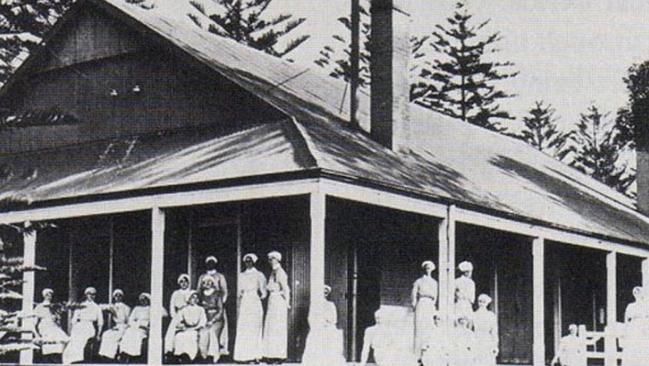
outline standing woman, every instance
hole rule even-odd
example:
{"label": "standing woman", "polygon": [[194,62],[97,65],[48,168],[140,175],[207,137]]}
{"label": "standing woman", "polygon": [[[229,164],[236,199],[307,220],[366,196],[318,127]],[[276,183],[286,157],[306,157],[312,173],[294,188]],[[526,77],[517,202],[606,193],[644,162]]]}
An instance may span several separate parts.
{"label": "standing woman", "polygon": [[220,359],[221,349],[219,342],[224,323],[223,315],[224,309],[220,293],[216,290],[213,278],[209,276],[205,276],[201,285],[201,289],[199,293],[199,303],[204,309],[206,313],[207,321],[206,325],[199,332],[199,348],[201,356],[205,361],[211,358],[211,362],[215,363]]}
{"label": "standing woman", "polygon": [[42,341],[41,349],[41,353],[43,357],[43,361],[50,363],[60,363],[60,358],[63,352],[65,345],[69,340],[67,334],[63,331],[58,323],[58,316],[54,312],[52,306],[52,300],[55,292],[51,289],[47,288],[42,291],[43,302],[37,305],[34,311],[36,319],[35,329],[37,337]]}
{"label": "standing woman", "polygon": [[73,312],[70,336],[70,341],[67,345],[63,353],[63,364],[69,364],[85,360],[84,352],[86,346],[90,341],[99,340],[104,321],[102,311],[98,304],[95,303],[96,291],[95,287],[89,287],[84,290],[85,301],[81,303],[81,307]]}
{"label": "standing woman", "polygon": [[239,301],[238,317],[234,353],[234,360],[238,362],[257,362],[263,357],[263,351],[261,347],[262,341],[263,317],[263,310],[261,300],[267,297],[266,285],[267,285],[265,276],[259,271],[254,266],[259,258],[254,254],[250,253],[243,256],[243,262],[246,269],[240,274],[238,295]]}
{"label": "standing woman", "polygon": [[497,320],[495,315],[492,311],[488,310],[488,306],[492,301],[491,297],[486,294],[481,294],[478,298],[478,309],[475,311],[473,319],[474,323],[474,330],[476,341],[474,356],[475,356],[475,365],[486,366],[495,366],[498,353],[498,340]]}
{"label": "standing woman", "polygon": [[467,316],[469,323],[470,324],[473,313],[473,306],[475,302],[475,284],[472,279],[473,267],[472,262],[464,261],[459,264],[458,269],[462,273],[460,277],[456,278],[455,283],[455,309],[457,319],[461,315]]}
{"label": "standing woman", "polygon": [[131,308],[123,302],[124,292],[120,289],[114,290],[112,295],[113,303],[106,306],[105,310],[109,312],[112,316],[112,320],[114,324],[112,328],[105,331],[102,336],[101,344],[99,350],[99,355],[108,359],[115,359],[116,357],[120,341],[128,325],[129,316],[131,312]]}
{"label": "standing woman", "polygon": [[308,318],[309,324],[309,330],[302,359],[302,366],[316,366],[323,365],[334,366],[347,365],[343,355],[343,339],[342,332],[337,329],[337,310],[335,304],[327,299],[331,291],[331,287],[325,284],[324,289],[324,298],[319,307],[310,309]]}
{"label": "standing woman", "polygon": [[267,287],[268,293],[268,303],[263,335],[264,358],[268,359],[269,363],[274,364],[281,364],[287,357],[287,339],[288,317],[288,310],[290,307],[290,289],[288,283],[288,278],[286,273],[280,264],[282,257],[280,253],[276,251],[268,252],[268,257],[272,270],[269,278]]}
{"label": "standing woman", "polygon": [[191,293],[190,286],[190,278],[188,274],[182,274],[178,277],[177,281],[179,288],[172,293],[170,301],[169,310],[171,318],[165,337],[165,353],[173,353],[174,347],[174,340],[176,328],[178,312],[187,305],[188,300]]}
{"label": "standing woman", "polygon": [[202,307],[198,305],[199,299],[198,292],[192,291],[189,296],[187,306],[181,309],[177,315],[176,330],[174,344],[174,355],[180,358],[180,362],[185,364],[193,361],[198,353],[198,333],[201,328],[204,327],[207,321],[205,311]]}
{"label": "standing woman", "polygon": [[436,312],[436,304],[438,292],[438,283],[432,276],[432,272],[436,269],[435,265],[432,261],[428,260],[422,263],[421,267],[424,272],[424,274],[414,282],[411,296],[412,298],[412,305],[415,310],[415,353],[418,357],[421,355],[422,349],[425,343],[430,337],[434,327],[434,319]]}
{"label": "standing woman", "polygon": [[632,293],[635,300],[626,307],[624,318],[625,322],[625,329],[623,341],[622,365],[626,366],[645,366],[649,357],[649,347],[647,346],[649,338],[649,326],[646,315],[647,305],[643,287],[635,287]]}
{"label": "standing woman", "polygon": [[150,295],[147,293],[141,293],[139,296],[139,305],[134,308],[128,320],[128,326],[120,342],[120,351],[122,355],[122,358],[128,362],[132,358],[142,356],[142,346],[148,335],[150,319]]}

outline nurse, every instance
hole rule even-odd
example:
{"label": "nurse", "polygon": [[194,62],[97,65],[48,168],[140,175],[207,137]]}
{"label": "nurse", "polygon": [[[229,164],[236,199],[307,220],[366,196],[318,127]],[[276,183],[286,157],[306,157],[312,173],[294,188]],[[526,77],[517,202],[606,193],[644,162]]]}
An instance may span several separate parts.
{"label": "nurse", "polygon": [[453,345],[451,349],[452,354],[450,355],[451,365],[456,366],[460,366],[473,365],[475,346],[475,337],[474,333],[471,329],[470,320],[470,316],[464,313],[460,313],[457,317],[455,329],[452,340]]}
{"label": "nurse", "polygon": [[112,297],[113,302],[104,309],[112,316],[113,327],[107,330],[103,333],[99,352],[99,356],[109,359],[116,359],[119,343],[128,325],[128,320],[131,310],[131,308],[123,302],[124,294],[120,288],[113,291]]}
{"label": "nurse", "polygon": [[186,306],[191,292],[190,285],[190,278],[188,274],[182,274],[178,277],[177,281],[179,288],[172,293],[170,301],[169,310],[171,318],[165,337],[165,353],[173,353],[174,347],[174,342],[177,320],[177,316],[180,310]]}
{"label": "nurse", "polygon": [[198,305],[199,299],[199,295],[197,291],[192,291],[189,296],[187,306],[181,309],[177,315],[176,332],[174,342],[174,355],[180,358],[180,363],[189,363],[195,359],[199,351],[198,344],[198,331],[207,324],[207,319],[205,311],[202,307]]}
{"label": "nurse", "polygon": [[[214,256],[208,256],[205,260],[205,264],[207,269],[205,273],[200,276],[198,280],[198,287],[199,293],[202,288],[203,280],[206,276],[212,277],[214,279],[215,289],[221,298],[221,302],[225,305],[229,295],[227,283],[225,276],[217,270],[218,259]],[[228,335],[228,323],[227,312],[224,307],[223,318],[223,329],[221,332],[219,340],[219,347],[223,356],[229,354],[228,346],[229,342]]]}
{"label": "nurse", "polygon": [[287,342],[288,310],[290,307],[290,291],[287,274],[281,266],[282,255],[276,251],[268,252],[268,258],[272,271],[269,277],[267,286],[268,294],[268,303],[263,335],[264,357],[272,364],[281,364],[287,357]]}
{"label": "nurse", "polygon": [[122,355],[122,359],[128,362],[133,358],[142,356],[142,346],[148,335],[150,319],[150,294],[146,293],[141,293],[138,299],[139,305],[134,308],[128,320],[128,326],[120,342],[120,351]]}
{"label": "nurse", "polygon": [[475,312],[473,317],[475,340],[476,338],[474,355],[475,357],[475,365],[486,366],[495,366],[498,353],[498,340],[497,320],[496,315],[491,311],[487,309],[492,301],[491,297],[485,293],[478,296],[478,308]]}
{"label": "nurse", "polygon": [[87,344],[92,341],[99,340],[104,321],[101,308],[95,303],[96,291],[95,287],[89,287],[84,290],[85,299],[81,304],[80,308],[74,311],[71,323],[70,341],[67,345],[63,353],[63,364],[69,364],[84,361],[84,351]]}
{"label": "nurse", "polygon": [[[556,364],[558,360],[562,366],[585,366],[585,360],[586,344],[578,335],[578,328],[576,324],[570,324],[568,328],[569,334],[561,338],[559,345],[559,351],[550,364],[552,365]],[[623,365],[628,366],[629,364],[623,362]]]}
{"label": "nurse", "polygon": [[199,348],[201,356],[204,360],[208,360],[215,364],[219,360],[221,353],[221,348],[219,342],[224,323],[224,309],[220,293],[216,290],[214,281],[211,276],[205,276],[201,285],[201,289],[199,293],[199,304],[205,309],[207,320],[205,327],[201,328],[199,332]]}
{"label": "nurse", "polygon": [[336,366],[347,365],[343,355],[343,341],[342,332],[336,327],[337,323],[337,310],[335,304],[327,299],[331,291],[331,286],[324,285],[324,298],[320,308],[313,309],[309,314],[309,331],[302,360],[302,366],[314,366],[327,365]]}
{"label": "nurse", "polygon": [[436,311],[436,304],[438,292],[438,283],[432,276],[432,272],[436,269],[435,265],[432,261],[428,260],[421,264],[423,275],[414,282],[411,294],[412,304],[415,311],[415,351],[417,355],[420,355],[424,343],[430,336],[431,331],[433,330],[434,318]]}
{"label": "nurse", "polygon": [[238,317],[234,353],[234,360],[238,362],[258,362],[263,356],[262,342],[263,330],[263,310],[261,300],[267,297],[267,282],[265,276],[258,270],[255,267],[258,257],[254,254],[250,253],[243,256],[244,271],[239,276],[239,289],[238,293],[239,303]]}
{"label": "nurse", "polygon": [[467,316],[469,323],[471,320],[470,318],[473,313],[473,306],[475,302],[475,284],[472,279],[473,267],[472,262],[464,261],[459,264],[458,268],[461,273],[460,277],[456,278],[455,283],[455,309],[457,318],[461,315]]}
{"label": "nurse", "polygon": [[403,364],[403,360],[399,357],[395,351],[396,347],[395,334],[384,322],[384,311],[378,310],[375,314],[375,325],[366,328],[363,341],[363,346],[361,354],[360,366],[365,366],[368,361],[370,352],[372,349],[375,362],[377,366],[399,366]]}
{"label": "nurse", "polygon": [[623,352],[622,357],[624,366],[639,366],[646,365],[649,357],[649,320],[647,317],[647,302],[646,295],[642,287],[636,287],[631,291],[634,297],[634,301],[628,304],[625,310],[624,320],[625,320],[623,344]]}
{"label": "nurse", "polygon": [[66,344],[69,340],[67,334],[63,331],[58,323],[58,316],[54,312],[52,308],[52,300],[55,292],[52,289],[47,288],[42,291],[43,301],[35,307],[34,312],[36,319],[35,330],[36,328],[36,336],[42,341],[41,349],[41,353],[45,362],[50,363],[60,363],[62,354]]}

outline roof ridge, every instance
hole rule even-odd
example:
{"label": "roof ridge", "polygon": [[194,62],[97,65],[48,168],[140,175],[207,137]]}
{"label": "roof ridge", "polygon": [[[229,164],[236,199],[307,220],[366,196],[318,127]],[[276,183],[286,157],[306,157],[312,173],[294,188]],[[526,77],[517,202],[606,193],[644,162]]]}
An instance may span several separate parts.
{"label": "roof ridge", "polygon": [[320,165],[314,153],[315,149],[312,143],[307,137],[307,133],[294,116],[290,116],[288,120],[284,121],[283,125],[287,126],[287,131],[289,140],[294,146],[297,149],[304,152],[305,168],[318,168]]}

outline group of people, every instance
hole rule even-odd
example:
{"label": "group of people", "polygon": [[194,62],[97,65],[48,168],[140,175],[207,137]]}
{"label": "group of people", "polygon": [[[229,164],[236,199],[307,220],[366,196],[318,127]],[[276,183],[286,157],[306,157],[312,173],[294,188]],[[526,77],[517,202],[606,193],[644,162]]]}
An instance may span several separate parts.
{"label": "group of people", "polygon": [[[433,261],[425,261],[420,265],[424,274],[414,282],[411,295],[414,312],[414,355],[420,365],[495,366],[498,353],[498,341],[497,318],[488,308],[492,300],[488,294],[478,295],[477,308],[475,308],[476,296],[475,284],[472,278],[473,264],[465,260],[457,266],[462,275],[455,279],[455,299],[452,320],[452,324],[444,324],[437,311],[438,283],[431,275],[436,268]],[[395,342],[399,342],[395,337],[384,312],[380,310],[375,313],[376,325],[369,327],[365,330],[364,343],[361,355],[361,365],[365,365],[369,358],[370,351],[373,351],[374,359],[378,366],[394,366],[404,364],[405,354],[396,351]]]}
{"label": "group of people", "polygon": [[[150,302],[150,296],[147,292],[139,294],[139,304],[132,309],[123,302],[124,292],[119,289],[113,291],[111,304],[99,304],[95,303],[96,289],[92,287],[87,287],[84,292],[84,301],[78,304],[71,304],[67,307],[73,310],[69,337],[61,327],[59,312],[55,309],[57,305],[53,301],[54,293],[52,289],[47,288],[42,291],[43,301],[34,308],[35,323],[34,331],[37,341],[41,346],[41,355],[44,362],[69,364],[81,362],[90,358],[94,347],[98,345],[98,355],[106,359],[128,362],[135,358],[142,356],[142,349],[148,334]],[[104,312],[108,312],[108,318],[111,323],[109,328],[102,332],[104,325]]]}
{"label": "group of people", "polygon": [[[243,256],[244,270],[239,274],[237,299],[238,303],[236,335],[233,358],[237,363],[258,363],[263,359],[269,363],[281,363],[287,358],[288,326],[288,311],[290,307],[290,288],[287,275],[281,265],[282,255],[275,250],[266,255],[272,270],[268,278],[255,267],[258,260],[257,255],[250,253]],[[211,256],[205,259],[207,271],[199,277],[197,290],[190,289],[190,276],[184,273],[178,277],[179,288],[172,294],[169,307],[171,319],[165,338],[165,352],[178,362],[185,363],[195,362],[198,358],[211,363],[216,363],[222,355],[229,354],[228,345],[228,319],[225,305],[228,299],[227,282],[225,276],[217,271],[217,257]],[[261,300],[268,298],[265,317]]]}

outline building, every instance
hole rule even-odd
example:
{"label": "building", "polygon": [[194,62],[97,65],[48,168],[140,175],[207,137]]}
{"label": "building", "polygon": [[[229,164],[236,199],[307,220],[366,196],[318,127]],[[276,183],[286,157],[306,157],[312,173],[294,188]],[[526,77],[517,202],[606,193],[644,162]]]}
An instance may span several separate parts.
{"label": "building", "polygon": [[[151,292],[153,314],[147,348],[149,365],[162,363],[163,334],[169,320],[162,316],[179,274],[187,271],[195,282],[206,256],[215,255],[235,294],[242,253],[254,252],[262,257],[272,249],[282,252],[294,295],[289,318],[290,360],[299,361],[304,345],[310,301],[329,283],[332,287],[348,360],[357,359],[364,331],[379,306],[407,309],[411,288],[423,259],[432,259],[438,264],[439,310],[447,320],[452,316],[456,264],[465,259],[474,262],[477,290],[494,296],[500,331],[500,364],[541,365],[554,355],[559,339],[570,323],[584,325],[589,331],[606,332],[606,339],[590,351],[590,357],[615,366],[618,355],[613,328],[621,321],[633,287],[647,281],[649,221],[629,199],[520,142],[407,104],[407,86],[396,66],[405,64],[399,37],[384,34],[385,54],[382,83],[375,83],[371,109],[369,96],[360,94],[359,127],[349,126],[344,83],[322,75],[317,69],[291,64],[210,34],[193,24],[186,14],[171,14],[118,0],[80,0],[1,92],[0,105],[10,111],[63,111],[76,119],[0,129],[1,223],[26,224],[45,221],[56,225],[24,238],[24,260],[47,267],[49,272],[25,275],[23,308],[31,310],[42,288],[52,287],[60,298],[78,299],[86,286],[96,286],[99,302],[108,302],[112,289],[123,288],[130,303],[142,291]],[[396,35],[406,15],[388,7],[380,21],[392,22]],[[236,301],[227,303],[229,318],[236,319]],[[22,352],[20,363],[32,363],[32,352]]]}

